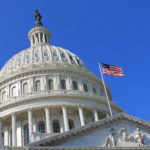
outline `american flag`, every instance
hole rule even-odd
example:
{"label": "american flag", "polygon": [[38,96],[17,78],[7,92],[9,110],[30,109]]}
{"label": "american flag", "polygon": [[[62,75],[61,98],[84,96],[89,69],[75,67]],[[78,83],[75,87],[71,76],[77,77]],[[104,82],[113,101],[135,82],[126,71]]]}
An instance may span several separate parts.
{"label": "american flag", "polygon": [[115,76],[124,76],[124,74],[122,68],[118,66],[112,65],[101,63],[102,67],[103,73],[104,74]]}

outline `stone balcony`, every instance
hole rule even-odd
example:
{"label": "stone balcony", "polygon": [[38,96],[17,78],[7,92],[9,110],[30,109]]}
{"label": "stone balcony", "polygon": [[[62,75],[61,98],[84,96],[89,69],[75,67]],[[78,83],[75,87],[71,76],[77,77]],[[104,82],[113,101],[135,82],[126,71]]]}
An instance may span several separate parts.
{"label": "stone balcony", "polygon": [[[89,100],[101,101],[102,103],[106,103],[106,98],[105,96],[101,96],[97,94],[95,94],[91,92],[87,92],[76,90],[45,90],[37,92],[32,92],[25,94],[21,94],[18,96],[11,97],[7,99],[2,102],[1,101],[0,108],[16,103],[20,103],[24,101],[28,101],[37,99],[46,98],[44,99],[51,98],[77,98],[75,99],[79,98]],[[112,101],[111,103],[114,105],[117,105]]]}

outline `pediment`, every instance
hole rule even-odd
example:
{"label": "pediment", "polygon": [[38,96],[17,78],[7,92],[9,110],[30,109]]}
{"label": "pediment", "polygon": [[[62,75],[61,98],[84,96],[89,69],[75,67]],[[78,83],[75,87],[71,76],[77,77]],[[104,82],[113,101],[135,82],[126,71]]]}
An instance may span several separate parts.
{"label": "pediment", "polygon": [[31,144],[28,146],[47,146],[74,147],[149,147],[150,145],[150,123],[147,122],[137,118],[131,116],[124,113],[120,113],[115,115],[93,123],[87,125],[76,129],[71,130],[67,132],[59,134],[59,135],[42,140]]}

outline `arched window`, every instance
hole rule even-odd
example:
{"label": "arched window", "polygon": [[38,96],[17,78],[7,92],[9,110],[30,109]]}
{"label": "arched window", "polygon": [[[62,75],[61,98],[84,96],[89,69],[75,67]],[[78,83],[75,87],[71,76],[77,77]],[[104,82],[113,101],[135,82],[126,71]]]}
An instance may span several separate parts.
{"label": "arched window", "polygon": [[42,121],[41,120],[38,124],[38,132],[45,133],[45,123]]}
{"label": "arched window", "polygon": [[6,98],[6,92],[4,90],[2,93],[2,100],[3,102]]}
{"label": "arched window", "polygon": [[17,95],[16,92],[16,87],[13,87],[12,90],[12,96],[16,96]]}
{"label": "arched window", "polygon": [[24,145],[30,144],[29,143],[29,127],[27,123],[25,126],[24,124]]}
{"label": "arched window", "polygon": [[23,94],[27,94],[28,92],[28,85],[29,84],[25,83],[23,85]]}
{"label": "arched window", "polygon": [[44,41],[43,40],[43,35],[44,34],[40,33],[40,42]]}
{"label": "arched window", "polygon": [[88,89],[86,84],[84,83],[83,87],[84,85],[84,91],[87,92],[88,92]]}
{"label": "arched window", "polygon": [[45,33],[45,41],[47,44],[47,37]]}
{"label": "arched window", "polygon": [[38,92],[41,90],[41,85],[39,80],[37,80],[36,83],[35,87],[35,91]]}
{"label": "arched window", "polygon": [[73,81],[73,90],[78,90],[78,86],[76,81]]}
{"label": "arched window", "polygon": [[74,124],[73,120],[69,119],[68,121],[69,125],[69,128],[70,130],[74,128]]}
{"label": "arched window", "polygon": [[48,90],[53,90],[53,81],[54,80],[50,79],[48,81]]}
{"label": "arched window", "polygon": [[61,89],[66,89],[66,81],[65,80],[61,80]]}
{"label": "arched window", "polygon": [[58,120],[53,120],[53,132],[56,133],[60,133],[60,125]]}
{"label": "arched window", "polygon": [[96,90],[93,86],[93,91],[96,95]]}

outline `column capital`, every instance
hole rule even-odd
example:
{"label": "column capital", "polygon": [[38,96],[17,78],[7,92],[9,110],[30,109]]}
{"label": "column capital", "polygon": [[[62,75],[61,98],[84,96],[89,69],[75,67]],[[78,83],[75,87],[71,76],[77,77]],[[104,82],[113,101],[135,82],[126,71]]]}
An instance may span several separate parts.
{"label": "column capital", "polygon": [[11,115],[12,117],[16,117],[16,113],[14,111]]}
{"label": "column capital", "polygon": [[64,109],[68,106],[66,105],[61,105],[61,108]]}
{"label": "column capital", "polygon": [[26,110],[28,111],[26,112],[31,112],[32,110],[32,108],[30,108]]}
{"label": "column capital", "polygon": [[45,104],[44,109],[49,109],[49,107],[50,106],[46,105]]}

